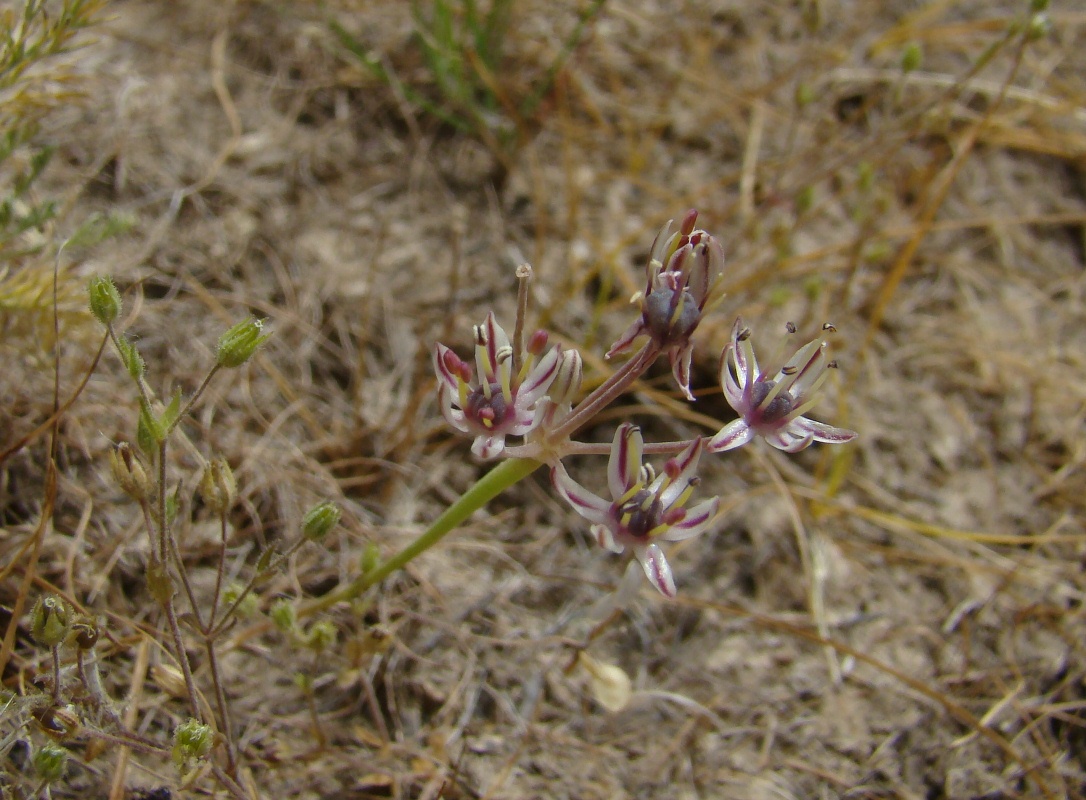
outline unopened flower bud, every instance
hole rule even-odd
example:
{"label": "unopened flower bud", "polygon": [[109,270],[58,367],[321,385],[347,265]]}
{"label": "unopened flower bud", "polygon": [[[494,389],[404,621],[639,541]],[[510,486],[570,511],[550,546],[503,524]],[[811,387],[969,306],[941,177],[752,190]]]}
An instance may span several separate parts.
{"label": "unopened flower bud", "polygon": [[66,768],[68,753],[66,749],[52,742],[48,742],[32,754],[31,760],[35,774],[45,783],[51,783],[59,780],[64,774]]}
{"label": "unopened flower bud", "polygon": [[561,406],[575,402],[580,391],[583,375],[583,360],[578,350],[574,349],[566,349],[561,352],[556,376],[549,390],[551,401],[556,405]]}
{"label": "unopened flower bud", "polygon": [[121,297],[111,278],[103,276],[95,276],[90,280],[88,288],[89,304],[92,315],[102,324],[108,326],[117,319],[122,305]]}
{"label": "unopened flower bud", "polygon": [[177,767],[182,767],[191,762],[201,759],[209,753],[213,744],[214,734],[211,727],[194,719],[190,718],[187,722],[180,724],[175,728],[173,740],[172,757]]}
{"label": "unopened flower bud", "polygon": [[38,600],[31,612],[31,619],[30,630],[35,641],[46,647],[55,647],[64,641],[70,628],[72,615],[70,607],[63,599],[54,595],[45,595]]}
{"label": "unopened flower bud", "polygon": [[328,620],[321,620],[311,625],[305,636],[304,640],[305,646],[317,652],[321,652],[331,646],[336,641],[336,629],[333,623]]}
{"label": "unopened flower bud", "polygon": [[199,484],[200,497],[212,512],[219,515],[224,514],[232,507],[236,497],[236,483],[232,470],[224,458],[216,457],[209,462],[205,468]]}
{"label": "unopened flower bud", "polygon": [[324,538],[338,523],[341,517],[341,511],[335,503],[327,501],[319,504],[311,509],[304,517],[302,523],[303,535],[310,540],[318,541]]}
{"label": "unopened flower bud", "polygon": [[270,334],[263,333],[263,320],[250,317],[229,328],[219,339],[216,359],[218,366],[226,368],[235,368],[242,365],[252,357],[259,346],[270,338]]}
{"label": "unopened flower bud", "polygon": [[908,73],[914,71],[920,67],[923,59],[923,52],[918,42],[910,42],[903,51],[901,61],[901,68],[904,73]]}
{"label": "unopened flower bud", "polygon": [[147,500],[153,495],[154,485],[139,459],[127,442],[122,442],[110,450],[109,456],[111,471],[115,480],[125,494],[139,502]]}
{"label": "unopened flower bud", "polygon": [[296,625],[296,612],[293,604],[288,598],[280,598],[274,602],[269,610],[269,615],[277,628],[283,632],[288,632],[293,631]]}
{"label": "unopened flower bud", "polygon": [[538,356],[542,354],[546,348],[548,341],[548,333],[543,330],[536,330],[529,338],[527,347],[527,351],[534,356]]}

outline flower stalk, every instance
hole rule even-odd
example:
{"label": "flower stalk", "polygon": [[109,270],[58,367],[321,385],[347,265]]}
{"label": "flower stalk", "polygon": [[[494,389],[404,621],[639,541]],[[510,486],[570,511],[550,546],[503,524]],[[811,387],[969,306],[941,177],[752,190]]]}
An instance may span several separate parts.
{"label": "flower stalk", "polygon": [[412,560],[435,545],[472,515],[500,494],[541,467],[543,463],[537,460],[522,458],[511,458],[501,462],[483,476],[447,509],[419,536],[398,552],[369,571],[365,572],[350,583],[304,605],[299,612],[299,616],[308,616],[331,607],[337,603],[349,601],[359,596],[369,588],[408,564]]}

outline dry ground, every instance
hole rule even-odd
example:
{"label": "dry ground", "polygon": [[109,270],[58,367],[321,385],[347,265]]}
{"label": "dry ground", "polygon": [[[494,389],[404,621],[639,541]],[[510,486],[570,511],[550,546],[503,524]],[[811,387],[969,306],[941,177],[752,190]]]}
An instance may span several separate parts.
{"label": "dry ground", "polygon": [[[159,2],[114,2],[71,60],[87,76],[86,101],[49,118],[43,135],[59,149],[41,190],[66,198],[56,239],[93,212],[130,216],[129,233],[63,258],[77,287],[93,272],[112,274],[126,295],[125,327],[138,338],[156,392],[195,388],[220,329],[249,311],[268,318],[276,335],[253,365],[214,383],[174,450],[173,476],[191,490],[199,454],[223,453],[240,481],[227,573],[244,578],[264,543],[293,539],[303,510],[325,496],[343,502],[345,523],[324,547],[306,546],[260,594],[260,612],[225,645],[225,679],[247,785],[266,798],[989,798],[1086,796],[1083,537],[1086,369],[1086,13],[1054,2],[1051,34],[1025,47],[1013,36],[978,62],[1028,10],[1026,2],[609,0],[518,145],[499,157],[478,139],[437,124],[344,55],[325,21],[334,16],[418,92],[431,90],[411,42],[407,2]],[[636,691],[624,710],[605,712],[571,657],[589,631],[580,612],[619,580],[623,561],[598,550],[537,474],[358,604],[333,609],[337,644],[317,658],[259,624],[274,598],[318,596],[355,574],[365,542],[391,554],[484,470],[436,415],[429,351],[437,338],[466,353],[471,326],[491,308],[510,320],[517,260],[535,264],[535,311],[557,338],[583,346],[592,382],[609,368],[598,356],[630,320],[629,298],[658,225],[692,207],[727,247],[726,301],[701,328],[693,407],[677,402],[665,368],[585,437],[607,441],[618,418],[637,418],[651,439],[710,431],[731,416],[716,383],[716,360],[735,315],[742,314],[767,352],[782,344],[785,320],[808,332],[830,319],[841,370],[816,416],[861,431],[857,444],[787,457],[756,445],[710,461],[702,489],[722,495],[724,512],[712,533],[670,550],[681,596],[669,604],[644,587],[637,605],[590,642],[588,652],[630,674]],[[61,424],[56,518],[37,555],[31,598],[52,586],[108,623],[99,652],[104,687],[135,730],[164,743],[186,708],[149,677],[170,659],[160,617],[143,581],[148,542],[135,509],[110,481],[107,446],[134,436],[136,401],[110,352]],[[53,383],[48,339],[7,313],[0,379],[0,450],[47,418]],[[23,549],[40,517],[48,437],[39,435],[0,465],[0,564],[9,564],[0,599],[10,613],[31,556]],[[209,775],[180,791],[168,759],[96,749],[76,738],[73,762],[53,798],[125,796],[163,786],[184,797],[221,791]],[[501,85],[516,97],[552,60],[583,2],[518,2]],[[89,317],[66,316],[60,394],[74,391],[100,336]],[[214,523],[197,508],[179,535],[200,591],[209,590],[216,554]],[[21,631],[3,682],[26,693],[51,664]],[[21,743],[3,764],[11,797],[31,787]],[[923,44],[922,67],[904,77],[897,65],[907,41]],[[365,648],[376,625],[392,633],[392,647],[375,656]],[[597,461],[573,465],[587,483],[602,484]],[[299,671],[313,680],[311,704],[294,681]]]}

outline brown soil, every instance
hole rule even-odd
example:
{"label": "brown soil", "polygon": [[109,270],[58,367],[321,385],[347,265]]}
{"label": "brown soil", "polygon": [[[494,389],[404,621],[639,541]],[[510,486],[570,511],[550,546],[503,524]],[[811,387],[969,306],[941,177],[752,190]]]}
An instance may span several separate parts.
{"label": "brown soil", "polygon": [[[342,503],[344,523],[322,546],[307,545],[259,593],[259,611],[223,641],[223,672],[245,787],[266,798],[995,798],[1086,797],[1083,581],[1086,436],[1086,15],[1062,3],[1051,11],[1052,32],[1025,47],[1013,36],[978,70],[978,58],[1028,11],[1027,2],[608,2],[534,115],[505,147],[441,123],[346,55],[327,23],[335,17],[414,92],[439,97],[414,43],[409,2],[128,2],[116,1],[69,59],[86,76],[85,99],[49,117],[42,134],[58,151],[39,191],[64,198],[57,242],[93,213],[130,216],[130,232],[60,259],[79,287],[93,273],[113,274],[126,299],[123,327],[137,340],[155,393],[193,392],[212,361],[217,333],[249,312],[266,317],[275,335],[252,364],[215,380],[172,451],[171,476],[190,497],[201,455],[224,454],[239,480],[226,576],[244,580],[264,547],[294,540],[304,510],[325,497]],[[764,352],[783,351],[786,320],[808,334],[832,320],[838,370],[815,417],[860,431],[857,443],[786,456],[761,445],[706,459],[699,493],[721,495],[723,514],[712,532],[668,550],[681,594],[669,603],[644,584],[636,604],[593,637],[582,612],[618,582],[624,561],[600,550],[540,471],[360,601],[331,610],[337,643],[316,656],[263,622],[275,599],[319,596],[356,575],[367,542],[387,556],[409,541],[484,470],[436,413],[430,355],[436,339],[468,354],[471,328],[491,309],[512,324],[515,264],[534,264],[534,313],[556,339],[583,348],[589,382],[606,374],[602,353],[627,325],[648,249],[660,224],[692,207],[726,246],[726,298],[699,328],[693,405],[680,402],[666,367],[580,438],[608,442],[617,420],[636,418],[651,441],[710,433],[733,416],[718,388],[717,358],[739,313]],[[168,634],[144,580],[149,547],[141,516],[110,478],[108,446],[135,437],[137,398],[110,350],[60,426],[56,506],[26,602],[52,587],[106,622],[98,653],[103,687],[132,729],[166,746],[187,705],[151,676],[171,662]],[[166,786],[177,796],[226,795],[209,773],[182,790],[170,760],[73,738],[71,766],[51,797],[133,797]],[[0,563],[16,566],[0,583],[0,611],[13,609],[41,513],[49,438],[45,431],[0,465]],[[50,412],[53,378],[51,350],[9,319],[0,378],[0,451],[41,424]],[[584,1],[516,3],[500,88],[522,98],[558,53]],[[184,504],[178,535],[198,593],[211,592],[218,554],[216,521],[197,502]],[[101,332],[78,313],[65,326],[60,396],[69,395],[88,368]],[[585,642],[594,659],[622,667],[634,685],[625,709],[605,711],[574,654]],[[27,639],[24,617],[4,685],[25,695],[51,668],[50,654]],[[22,743],[8,752],[5,798],[33,789]],[[571,467],[587,485],[603,487],[603,459],[579,458]],[[913,40],[924,47],[921,68],[903,75],[900,53]],[[200,649],[192,648],[198,683],[211,692]],[[391,634],[389,649],[373,654],[374,630]],[[40,744],[43,733],[29,722],[19,737]]]}

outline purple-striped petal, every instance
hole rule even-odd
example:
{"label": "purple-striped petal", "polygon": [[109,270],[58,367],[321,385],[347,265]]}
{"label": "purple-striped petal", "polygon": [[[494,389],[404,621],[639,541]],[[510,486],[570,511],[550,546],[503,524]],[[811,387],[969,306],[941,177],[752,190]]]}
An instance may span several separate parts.
{"label": "purple-striped petal", "polygon": [[746,421],[741,418],[733,421],[724,426],[719,432],[709,439],[707,449],[709,453],[719,453],[745,445],[754,438],[754,430],[748,425]]}
{"label": "purple-striped petal", "polygon": [[738,412],[744,405],[744,389],[737,379],[738,369],[736,362],[736,347],[732,344],[727,344],[722,354],[720,364],[720,381],[729,405]]}
{"label": "purple-striped petal", "polygon": [[556,347],[550,349],[531,370],[517,391],[516,402],[518,407],[528,407],[540,397],[544,395],[558,373],[560,349]]}
{"label": "purple-striped petal", "polygon": [[659,495],[659,499],[665,509],[669,509],[687,488],[696,473],[700,457],[704,447],[704,440],[699,436],[673,459],[679,469],[678,472]]}
{"label": "purple-striped petal", "polygon": [[669,541],[680,541],[694,537],[704,532],[713,521],[719,509],[719,498],[715,497],[701,503],[688,510],[686,516],[680,521],[671,526],[660,538]]}
{"label": "purple-striped petal", "polygon": [[801,416],[793,420],[788,427],[793,434],[810,435],[814,441],[830,444],[849,442],[859,436],[856,432],[846,429],[836,427]]}
{"label": "purple-striped petal", "polygon": [[439,385],[438,400],[439,407],[442,414],[447,423],[455,429],[464,433],[470,433],[472,432],[466,421],[465,414],[460,410],[454,407],[452,398],[453,396],[451,390],[443,383]]}
{"label": "purple-striped petal", "polygon": [[677,593],[676,587],[672,573],[664,554],[658,545],[652,544],[646,546],[635,547],[634,552],[650,581],[660,593],[669,599],[673,599]]}
{"label": "purple-striped petal", "polygon": [[505,433],[498,433],[496,434],[481,434],[476,437],[471,448],[473,453],[478,457],[485,460],[490,460],[497,457],[504,450],[505,444]]}
{"label": "purple-striped petal", "polygon": [[435,343],[434,362],[435,373],[443,385],[447,385],[450,389],[455,391],[458,386],[458,376],[450,372],[445,362],[447,353],[453,352],[450,349],[439,343]]}
{"label": "purple-striped petal", "polygon": [[608,487],[613,498],[617,500],[638,480],[642,465],[643,439],[640,429],[630,423],[624,423],[616,430],[611,449],[608,464]]}
{"label": "purple-striped petal", "polygon": [[617,354],[626,351],[639,336],[648,331],[641,316],[635,322],[631,324],[615,342],[611,346],[605,355],[608,359]]}
{"label": "purple-striped petal", "polygon": [[687,400],[693,402],[695,398],[689,389],[693,346],[688,340],[682,347],[671,348],[669,355],[674,379]]}
{"label": "purple-striped petal", "polygon": [[813,441],[813,434],[798,429],[793,433],[793,425],[791,424],[777,432],[765,436],[766,441],[774,447],[788,453],[796,453],[808,448]]}
{"label": "purple-striped petal", "polygon": [[[757,375],[757,367],[756,360],[753,364],[753,351],[743,347],[743,343],[739,337],[744,330],[742,319],[737,317],[732,329],[731,344],[733,349],[738,382],[742,386],[746,386],[753,382]],[[751,358],[748,361],[748,354]]]}
{"label": "purple-striped petal", "polygon": [[607,525],[610,521],[610,513],[611,503],[597,496],[590,492],[569,476],[563,465],[559,462],[551,471],[552,482],[556,490],[576,512],[593,523]]}
{"label": "purple-striped petal", "polygon": [[607,525],[601,524],[592,524],[591,530],[600,547],[616,554],[624,552],[624,547],[616,541],[613,533]]}

